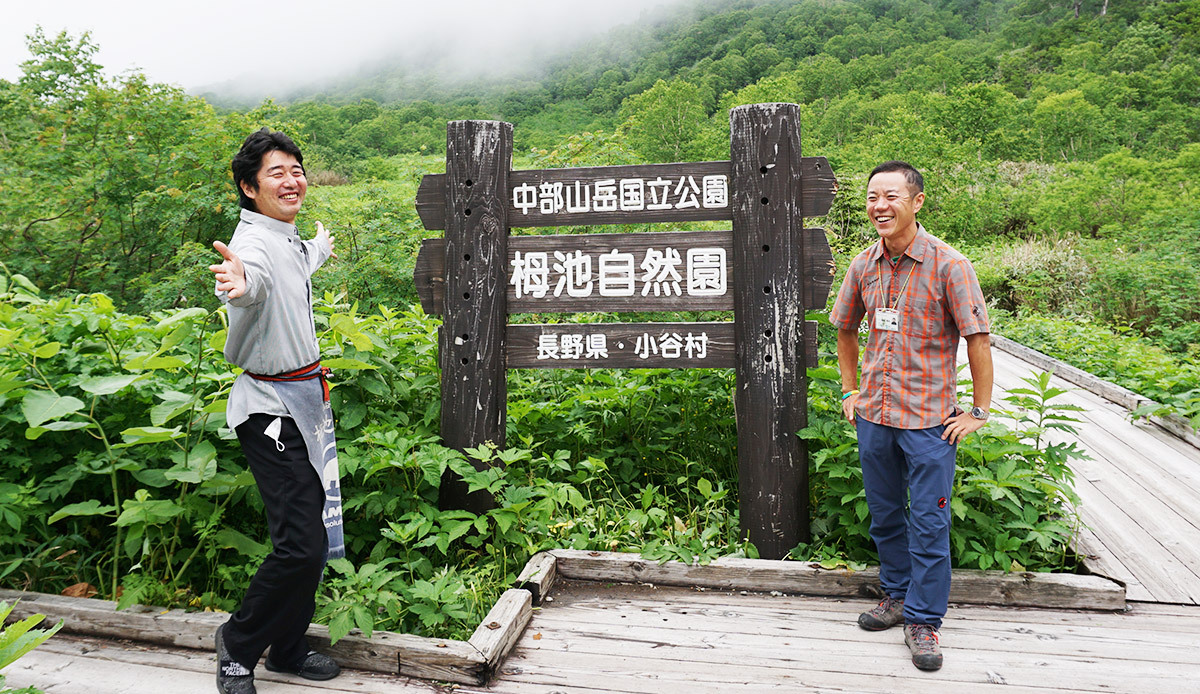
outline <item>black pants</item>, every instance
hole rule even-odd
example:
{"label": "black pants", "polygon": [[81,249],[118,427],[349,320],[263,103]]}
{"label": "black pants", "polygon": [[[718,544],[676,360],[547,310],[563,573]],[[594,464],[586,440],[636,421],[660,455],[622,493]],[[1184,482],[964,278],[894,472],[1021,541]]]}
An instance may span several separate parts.
{"label": "black pants", "polygon": [[278,443],[263,432],[277,417],[273,415],[255,414],[235,429],[266,509],[273,550],[265,559],[252,580],[240,606],[225,626],[224,641],[229,654],[235,661],[252,670],[268,646],[271,661],[282,666],[298,664],[309,651],[305,634],[315,610],[315,593],[324,568],[327,539],[321,516],[324,505],[324,491],[319,477],[310,464],[304,440],[294,421],[287,417],[282,418]]}

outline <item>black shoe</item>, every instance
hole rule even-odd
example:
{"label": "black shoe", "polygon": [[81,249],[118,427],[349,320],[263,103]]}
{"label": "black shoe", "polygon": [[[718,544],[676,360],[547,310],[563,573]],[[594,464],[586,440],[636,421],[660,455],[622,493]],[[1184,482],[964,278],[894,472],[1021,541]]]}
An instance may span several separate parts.
{"label": "black shoe", "polygon": [[291,667],[285,667],[273,663],[270,657],[265,660],[265,668],[270,671],[294,674],[310,680],[322,681],[332,679],[340,674],[340,667],[333,658],[315,651],[310,651],[298,665]]}
{"label": "black shoe", "polygon": [[858,623],[861,628],[872,631],[881,631],[903,622],[903,601],[887,596],[874,608],[859,615]]}
{"label": "black shoe", "polygon": [[215,642],[217,658],[217,689],[220,694],[256,694],[253,672],[242,665],[231,659],[225,648],[223,637],[224,623],[216,631]]}

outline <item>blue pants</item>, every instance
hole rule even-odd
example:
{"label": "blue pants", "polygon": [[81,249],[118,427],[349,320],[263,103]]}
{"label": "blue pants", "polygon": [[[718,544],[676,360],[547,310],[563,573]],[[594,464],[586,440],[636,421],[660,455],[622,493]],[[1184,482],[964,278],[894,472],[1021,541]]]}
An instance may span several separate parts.
{"label": "blue pants", "polygon": [[875,424],[858,417],[856,423],[864,485],[871,518],[870,532],[879,552],[881,584],[886,593],[896,599],[903,599],[905,622],[931,625],[939,629],[947,608],[950,585],[950,533],[951,511],[949,502],[954,478],[956,447],[940,438],[944,430],[942,425],[920,430],[906,430]]}

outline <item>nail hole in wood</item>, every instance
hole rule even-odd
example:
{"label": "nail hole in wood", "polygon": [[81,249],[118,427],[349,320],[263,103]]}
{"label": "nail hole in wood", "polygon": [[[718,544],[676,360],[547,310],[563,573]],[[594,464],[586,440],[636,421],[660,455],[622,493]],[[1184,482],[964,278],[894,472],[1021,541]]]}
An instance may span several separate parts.
{"label": "nail hole in wood", "polygon": [[470,261],[472,256],[468,253],[463,255],[464,262],[465,261]]}
{"label": "nail hole in wood", "polygon": [[465,187],[470,187],[473,185],[473,181],[471,179],[467,179],[464,183]]}
{"label": "nail hole in wood", "polygon": [[772,355],[768,354],[764,355],[764,361],[768,363],[770,363],[773,359]]}
{"label": "nail hole in wood", "polygon": [[771,338],[773,335],[773,330],[771,329],[765,329],[763,335],[764,333],[764,337]]}
{"label": "nail hole in wood", "polygon": [[466,341],[470,339],[470,334],[468,333],[463,333],[461,337],[462,341]]}
{"label": "nail hole in wood", "polygon": [[463,299],[465,300],[469,300],[471,295],[470,294],[469,292],[464,292],[463,295]]}
{"label": "nail hole in wood", "polygon": [[765,243],[762,247],[762,251],[765,252],[769,252],[770,250],[770,246],[766,244]]}
{"label": "nail hole in wood", "polygon": [[461,364],[465,365],[469,364],[469,358],[465,357],[464,356],[461,360]]}
{"label": "nail hole in wood", "polygon": [[471,214],[471,210],[470,208],[466,208],[464,211],[465,216],[470,216]]}
{"label": "nail hole in wood", "polygon": [[766,196],[761,199],[761,204],[765,205],[769,204],[769,200]]}
{"label": "nail hole in wood", "polygon": [[760,169],[760,173],[762,174],[766,174],[769,170],[770,169],[766,166],[761,166]]}
{"label": "nail hole in wood", "polygon": [[768,295],[772,293],[772,287],[768,285],[763,287],[764,294],[768,294]]}

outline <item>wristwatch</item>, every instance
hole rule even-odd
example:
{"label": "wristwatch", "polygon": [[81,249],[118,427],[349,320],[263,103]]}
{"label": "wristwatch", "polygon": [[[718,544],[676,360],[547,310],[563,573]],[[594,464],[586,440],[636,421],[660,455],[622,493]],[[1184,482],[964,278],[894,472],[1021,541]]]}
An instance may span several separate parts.
{"label": "wristwatch", "polygon": [[987,420],[989,415],[988,410],[974,405],[969,411],[971,417],[978,420]]}

